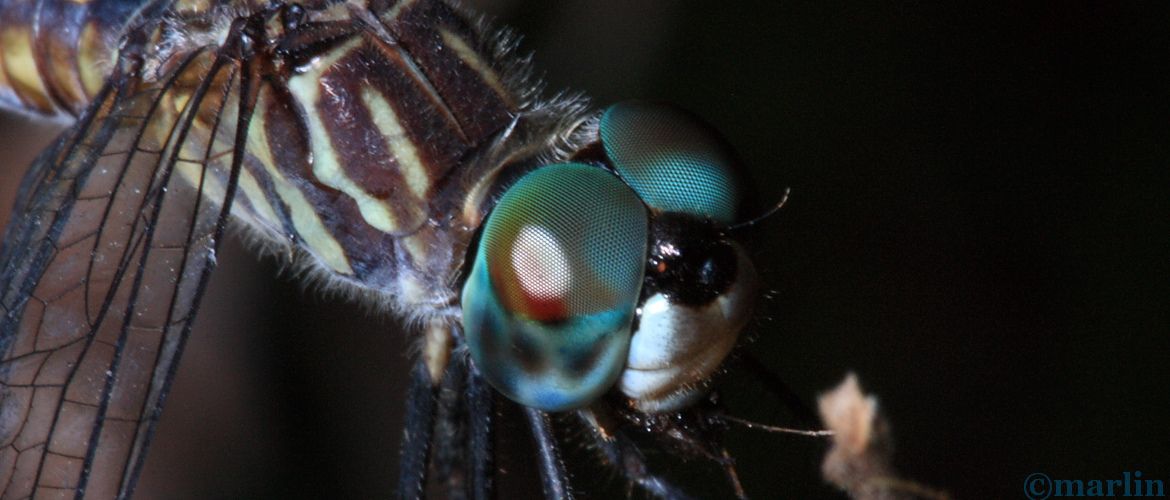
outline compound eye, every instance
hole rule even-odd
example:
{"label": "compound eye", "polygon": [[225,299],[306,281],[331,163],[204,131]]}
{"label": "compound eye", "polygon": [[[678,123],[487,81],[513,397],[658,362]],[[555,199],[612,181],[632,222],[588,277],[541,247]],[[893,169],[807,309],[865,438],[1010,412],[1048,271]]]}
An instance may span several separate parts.
{"label": "compound eye", "polygon": [[600,168],[578,164],[560,164],[542,167],[526,175],[502,196],[485,223],[477,253],[462,296],[464,328],[471,356],[489,384],[516,402],[547,411],[558,411],[586,405],[611,387],[623,368],[629,344],[631,325],[643,281],[649,216],[635,193],[612,174]]}
{"label": "compound eye", "polygon": [[728,225],[734,223],[739,202],[739,188],[734,169],[733,154],[719,134],[696,116],[670,105],[633,101],[613,105],[602,115],[599,133],[605,151],[619,176],[636,191],[646,204],[656,211],[686,213],[702,219],[709,219]]}

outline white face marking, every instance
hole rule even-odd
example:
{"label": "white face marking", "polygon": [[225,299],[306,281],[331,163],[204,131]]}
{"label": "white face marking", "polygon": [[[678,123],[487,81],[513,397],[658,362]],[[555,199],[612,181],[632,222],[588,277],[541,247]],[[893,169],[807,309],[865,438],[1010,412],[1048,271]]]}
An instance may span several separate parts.
{"label": "white face marking", "polygon": [[627,396],[637,399],[654,396],[662,387],[670,386],[675,378],[680,375],[681,369],[668,367],[655,370],[632,370],[627,365],[627,369],[623,374],[621,381],[621,389]]}
{"label": "white face marking", "polygon": [[626,367],[621,376],[619,387],[625,395],[631,398],[638,409],[650,413],[678,410],[703,395],[704,384],[736,344],[740,331],[750,316],[755,293],[754,269],[742,250],[737,250],[739,271],[736,281],[731,288],[708,304],[696,307],[672,303],[664,295],[656,294],[646,299],[642,305],[639,326],[632,338]]}
{"label": "white face marking", "polygon": [[678,343],[682,340],[674,337],[680,334],[679,328],[689,328],[689,325],[682,324],[680,307],[674,306],[663,296],[659,294],[647,299],[644,304],[639,328],[632,340],[626,369],[641,370],[656,370],[668,368],[674,359],[681,354],[680,350],[685,348]]}
{"label": "white face marking", "polygon": [[562,297],[568,294],[572,286],[571,265],[559,242],[547,229],[535,226],[524,226],[519,232],[513,245],[510,257],[512,266],[516,271],[517,278],[521,287],[530,297],[551,298]]}

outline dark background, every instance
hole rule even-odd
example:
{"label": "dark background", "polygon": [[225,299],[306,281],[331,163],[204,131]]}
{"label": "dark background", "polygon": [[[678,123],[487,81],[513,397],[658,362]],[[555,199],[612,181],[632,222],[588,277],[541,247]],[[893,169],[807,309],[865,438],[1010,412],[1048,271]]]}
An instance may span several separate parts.
{"label": "dark background", "polygon": [[[1015,2],[957,6],[918,2],[725,2],[497,0],[477,3],[523,33],[552,89],[577,88],[603,104],[634,97],[673,101],[702,114],[724,131],[745,159],[761,200],[777,199],[788,185],[793,197],[780,214],[768,220],[753,252],[770,294],[751,329],[759,338],[749,348],[809,402],[853,370],[891,419],[897,442],[897,464],[907,475],[966,498],[1020,497],[1023,478],[1033,471],[1070,479],[1119,479],[1125,470],[1170,482],[1170,196],[1169,10],[1159,3]],[[352,497],[386,496],[394,482],[407,341],[393,320],[303,290],[293,277],[274,279],[276,263],[254,259],[234,241],[225,249],[143,476],[142,498]],[[816,472],[823,448],[819,441],[736,429],[729,438],[751,492],[760,497],[831,497]],[[748,381],[728,391],[733,411],[770,423],[787,424],[784,411]],[[44,144],[23,119],[0,123],[6,147]],[[5,153],[4,184],[14,185],[35,149]],[[617,483],[609,474],[582,472],[578,484]],[[504,475],[523,478],[532,472],[521,467]]]}

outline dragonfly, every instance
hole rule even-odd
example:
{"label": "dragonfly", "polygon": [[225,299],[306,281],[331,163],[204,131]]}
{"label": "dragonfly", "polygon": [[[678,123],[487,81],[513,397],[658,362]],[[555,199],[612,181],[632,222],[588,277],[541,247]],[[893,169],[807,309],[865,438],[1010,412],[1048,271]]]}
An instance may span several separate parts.
{"label": "dragonfly", "polygon": [[124,499],[132,494],[226,228],[238,224],[269,253],[284,256],[313,280],[406,319],[417,333],[418,356],[411,371],[397,496],[419,497],[430,483],[483,498],[492,492],[494,418],[501,404],[516,407],[534,436],[541,487],[550,499],[573,493],[556,432],[565,424],[581,429],[602,461],[637,488],[658,497],[686,498],[687,492],[647,465],[641,433],[724,471],[730,493],[743,496],[733,459],[719,441],[725,423],[713,386],[749,317],[759,288],[750,259],[739,244],[741,190],[734,154],[709,126],[685,111],[657,103],[627,102],[594,111],[583,98],[565,93],[546,98],[512,38],[460,6],[436,0],[271,2],[267,1],[97,0],[90,2],[0,2],[4,76],[0,101],[8,108],[77,120],[34,164],[24,179],[0,254],[0,477],[5,499],[52,495]]}

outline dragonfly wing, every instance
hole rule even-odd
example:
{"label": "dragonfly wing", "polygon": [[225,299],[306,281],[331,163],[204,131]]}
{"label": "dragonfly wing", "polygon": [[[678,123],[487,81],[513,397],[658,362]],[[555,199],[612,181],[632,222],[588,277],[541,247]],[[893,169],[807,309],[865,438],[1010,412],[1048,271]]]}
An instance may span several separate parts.
{"label": "dragonfly wing", "polygon": [[257,84],[247,61],[207,47],[174,59],[161,78],[147,78],[126,59],[80,121],[38,158],[26,177],[0,256],[0,498],[47,496],[129,497],[210,272],[229,212],[243,156],[241,136],[246,132]]}

